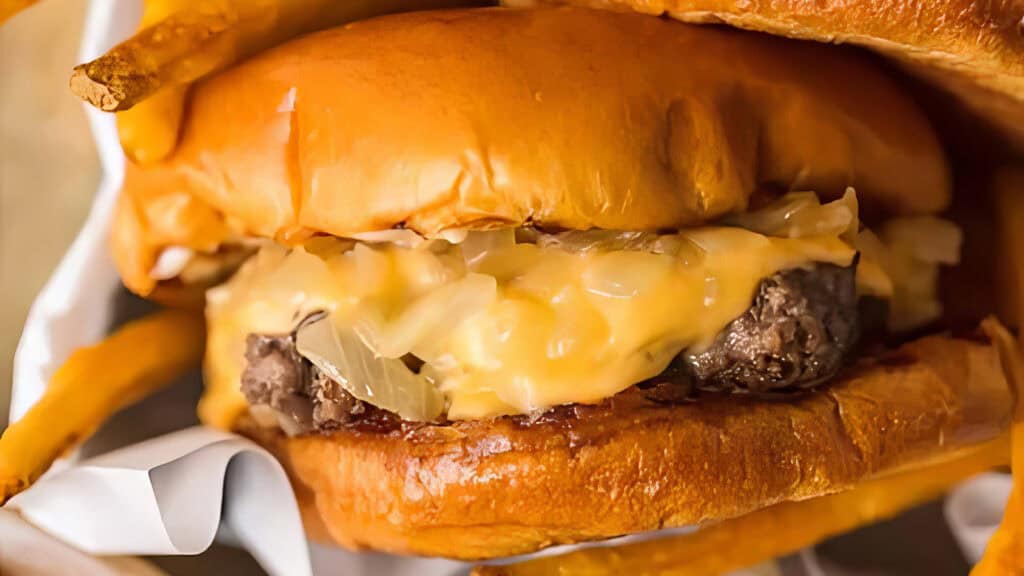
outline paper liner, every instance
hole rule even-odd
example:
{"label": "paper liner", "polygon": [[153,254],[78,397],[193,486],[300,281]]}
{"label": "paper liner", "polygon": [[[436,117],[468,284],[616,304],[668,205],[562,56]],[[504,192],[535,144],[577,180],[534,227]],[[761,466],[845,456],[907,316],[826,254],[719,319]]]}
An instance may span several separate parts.
{"label": "paper liner", "polygon": [[6,507],[19,512],[28,522],[90,554],[136,554],[159,555],[197,554],[207,549],[215,538],[223,516],[238,540],[270,574],[312,575],[312,570],[297,505],[284,470],[268,453],[246,439],[203,427],[193,427],[99,456],[39,481],[33,488],[14,497]]}

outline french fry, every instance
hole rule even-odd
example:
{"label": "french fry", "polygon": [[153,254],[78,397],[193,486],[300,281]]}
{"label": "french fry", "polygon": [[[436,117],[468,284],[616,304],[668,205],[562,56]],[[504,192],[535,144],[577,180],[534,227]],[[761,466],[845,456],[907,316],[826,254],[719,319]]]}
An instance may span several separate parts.
{"label": "french fry", "polygon": [[1024,381],[1024,365],[1018,343],[998,322],[989,322],[983,326],[995,343],[1011,383],[1017,391],[1015,414],[1011,433],[1012,449],[1011,467],[1013,471],[1013,485],[1004,515],[999,527],[987,545],[984,556],[971,572],[971,576],[1002,576],[1012,574],[1024,574],[1024,490],[1024,401],[1020,396],[1021,386]]}
{"label": "french fry", "polygon": [[39,1],[37,0],[0,0],[0,24],[1,24],[19,12],[33,5]]}
{"label": "french fry", "polygon": [[170,15],[153,25],[143,29],[126,41],[116,46],[99,59],[75,67],[70,80],[72,92],[103,111],[126,110],[164,86],[192,81],[216,68],[218,64],[233,56],[232,37],[238,34],[240,16],[237,10],[225,9],[183,10]]}
{"label": "french fry", "polygon": [[134,36],[116,46],[98,59],[75,67],[70,80],[71,91],[101,110],[119,112],[119,130],[127,155],[141,163],[157,161],[170,153],[176,143],[188,85],[206,75],[224,68],[243,58],[305,32],[327,28],[355,20],[398,11],[483,4],[484,0],[360,0],[343,2],[335,0],[150,0],[146,5],[141,28]]}
{"label": "french fry", "polygon": [[204,320],[200,314],[166,310],[130,323],[98,344],[76,350],[54,374],[44,395],[22,418],[9,426],[0,438],[0,504],[30,485],[66,450],[87,438],[109,417],[118,410],[139,400],[176,379],[186,371],[200,363],[205,346]]}
{"label": "french fry", "polygon": [[943,462],[870,480],[848,491],[804,501],[778,504],[746,515],[702,528],[692,533],[612,547],[587,548],[562,555],[542,557],[504,566],[479,566],[474,569],[473,576],[598,576],[625,574],[649,576],[702,576],[729,572],[798,550],[832,536],[893,516],[903,510],[937,497],[953,485],[975,474],[1006,463],[1009,450],[1007,438],[1001,437]]}
{"label": "french fry", "polygon": [[[1015,340],[998,322],[987,322],[983,327],[996,345],[1009,380],[1016,392],[1016,405],[1011,435],[1013,483],[1010,497],[1000,525],[988,544],[982,559],[971,572],[971,576],[1000,576],[1010,574],[1024,574],[1024,358],[1024,340]],[[1017,300],[1016,309],[1019,328],[1024,328],[1024,245],[1024,197],[1020,193],[1020,188],[1024,183],[1024,170],[1018,168],[1002,172],[997,183],[997,203],[1001,220],[1001,246],[1005,247],[1005,258],[1009,281],[1015,288]]]}
{"label": "french fry", "polygon": [[170,155],[176,146],[188,89],[188,85],[172,85],[165,88],[128,110],[118,113],[117,124],[120,142],[127,156],[136,163],[143,164],[155,162]]}

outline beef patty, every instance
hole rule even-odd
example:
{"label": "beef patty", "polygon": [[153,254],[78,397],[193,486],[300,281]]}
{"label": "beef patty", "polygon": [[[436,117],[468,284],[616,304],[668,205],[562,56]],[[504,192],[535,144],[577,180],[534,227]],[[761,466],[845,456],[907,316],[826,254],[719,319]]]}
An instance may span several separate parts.
{"label": "beef patty", "polygon": [[[782,393],[812,387],[828,380],[844,365],[856,344],[861,330],[856,291],[855,264],[848,267],[824,264],[778,272],[760,283],[750,309],[727,325],[706,349],[682,352],[662,374],[637,385],[650,400],[673,403],[685,400],[695,389],[729,393]],[[267,405],[291,423],[295,432],[326,431],[345,426],[379,420],[394,421],[397,417],[356,399],[296,351],[294,333],[282,335],[251,334],[247,339],[246,366],[240,387],[250,405]]]}
{"label": "beef patty", "polygon": [[684,352],[675,360],[683,362],[699,388],[716,391],[745,391],[762,393],[812,387],[830,378],[841,368],[859,337],[858,315],[854,265],[845,268],[829,264],[820,264],[810,269],[794,269],[774,274],[760,283],[751,307],[726,327],[705,350],[693,354]]}

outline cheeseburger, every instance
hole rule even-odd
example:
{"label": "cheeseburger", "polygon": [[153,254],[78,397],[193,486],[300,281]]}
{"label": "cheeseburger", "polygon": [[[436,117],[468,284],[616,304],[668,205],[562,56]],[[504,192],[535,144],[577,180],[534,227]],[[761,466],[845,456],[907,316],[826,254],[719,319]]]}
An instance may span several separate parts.
{"label": "cheeseburger", "polygon": [[[922,85],[865,51],[636,14],[572,8],[484,8],[386,16],[311,34],[268,50],[192,86],[174,153],[160,162],[129,165],[112,232],[116,260],[128,288],[160,300],[206,286],[206,392],[199,409],[203,422],[247,434],[277,455],[289,472],[311,536],[353,548],[460,558],[491,558],[573,543],[739,516],[767,506],[846,490],[864,480],[936,461],[999,435],[1011,419],[1012,395],[995,349],[986,337],[951,320],[941,279],[954,273],[970,240],[957,220],[973,203],[954,193],[954,164]],[[966,308],[992,313],[996,304],[980,296]],[[974,327],[983,314],[959,314]]]}

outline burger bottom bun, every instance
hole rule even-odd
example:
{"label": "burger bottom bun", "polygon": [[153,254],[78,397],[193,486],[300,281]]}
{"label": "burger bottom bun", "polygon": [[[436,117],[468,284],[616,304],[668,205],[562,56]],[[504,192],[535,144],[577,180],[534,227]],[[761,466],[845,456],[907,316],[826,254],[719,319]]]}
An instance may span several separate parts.
{"label": "burger bottom bun", "polygon": [[1013,399],[994,347],[983,341],[934,336],[914,341],[893,352],[861,361],[823,389],[780,400],[714,396],[674,405],[656,403],[635,387],[599,405],[562,407],[531,423],[520,417],[371,432],[342,430],[331,434],[288,438],[278,430],[258,427],[246,416],[237,423],[240,431],[265,446],[281,460],[292,479],[310,536],[351,548],[467,559],[491,558],[530,552],[555,544],[565,544],[737,516],[781,501],[805,499],[846,489],[867,478],[934,459],[998,435],[1010,421]]}

